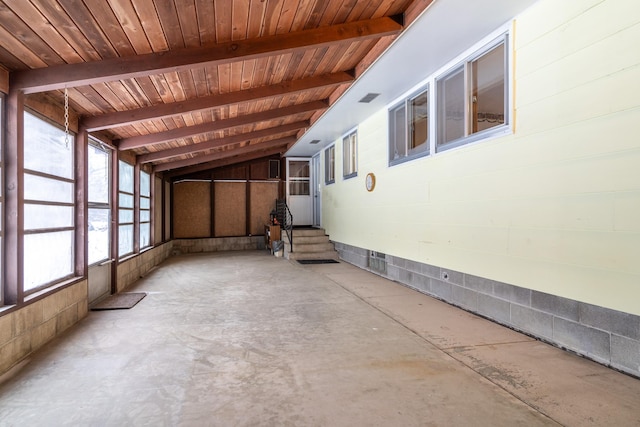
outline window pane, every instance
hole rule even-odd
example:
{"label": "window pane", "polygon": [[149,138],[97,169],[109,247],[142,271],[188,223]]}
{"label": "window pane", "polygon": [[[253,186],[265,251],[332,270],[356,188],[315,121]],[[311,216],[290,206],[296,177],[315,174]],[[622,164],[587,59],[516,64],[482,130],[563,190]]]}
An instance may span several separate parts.
{"label": "window pane", "polygon": [[325,150],[325,183],[329,183],[335,181],[335,146],[331,146]]}
{"label": "window pane", "polygon": [[124,194],[120,193],[119,196],[119,206],[122,207],[129,208],[133,208],[134,206],[134,197],[131,195]]}
{"label": "window pane", "polygon": [[109,204],[109,153],[106,152],[92,145],[88,145],[88,200],[91,202]]}
{"label": "window pane", "polygon": [[24,237],[24,290],[29,290],[64,277],[70,276],[73,272],[74,246],[74,233],[71,231],[63,231],[61,232],[35,234],[26,234]]}
{"label": "window pane", "polygon": [[150,246],[150,223],[141,223],[140,226],[140,247],[143,248]]}
{"label": "window pane", "polygon": [[109,209],[96,209],[90,208],[88,212],[88,253],[89,251],[88,259],[89,265],[109,258],[109,237],[110,223],[109,219],[110,213]]}
{"label": "window pane", "polygon": [[55,180],[25,173],[24,178],[24,196],[25,200],[32,200],[56,202],[69,203],[74,203],[74,186],[72,183]]}
{"label": "window pane", "polygon": [[120,257],[129,254],[133,252],[133,225],[119,225],[119,240],[118,253]]}
{"label": "window pane", "polygon": [[343,172],[344,176],[355,174],[357,171],[357,133],[353,133],[343,139]]}
{"label": "window pane", "polygon": [[310,177],[310,170],[308,161],[289,161],[289,177],[306,178]]}
{"label": "window pane", "polygon": [[504,44],[501,44],[471,63],[473,112],[472,121],[472,132],[477,132],[504,124],[505,108],[505,49]]}
{"label": "window pane", "polygon": [[122,161],[119,161],[119,191],[124,191],[130,193],[134,193],[134,182],[133,177],[134,171],[134,167]]}
{"label": "window pane", "polygon": [[413,152],[422,151],[428,148],[427,140],[428,138],[428,92],[425,92],[410,100],[411,115],[410,122],[410,133],[409,150]]}
{"label": "window pane", "polygon": [[150,200],[149,198],[141,197],[140,200],[140,208],[143,209],[150,209]]}
{"label": "window pane", "polygon": [[390,147],[390,160],[401,158],[406,156],[406,129],[405,106],[403,105],[390,112],[390,136],[391,140]]}
{"label": "window pane", "polygon": [[65,144],[65,132],[58,128],[28,113],[24,113],[24,168],[29,170],[38,171],[65,178],[73,179],[73,160],[74,136],[70,134],[69,139],[67,144]]}
{"label": "window pane", "polygon": [[150,220],[150,211],[148,210],[140,210],[140,221],[143,222],[149,222]]}
{"label": "window pane", "polygon": [[151,197],[150,196],[150,176],[147,172],[141,171],[140,174],[140,192],[141,196]]}
{"label": "window pane", "polygon": [[125,209],[120,209],[119,212],[119,223],[133,223],[134,221],[134,214],[133,210]]}
{"label": "window pane", "polygon": [[303,180],[305,181],[293,181],[289,183],[290,195],[310,195],[310,190],[309,181]]}
{"label": "window pane", "polygon": [[437,109],[438,115],[437,144],[441,145],[465,136],[465,111],[464,88],[464,66],[460,67],[437,82]]}
{"label": "window pane", "polygon": [[72,227],[74,224],[74,211],[73,207],[61,206],[39,205],[26,203],[24,206],[24,226],[26,230],[51,228]]}

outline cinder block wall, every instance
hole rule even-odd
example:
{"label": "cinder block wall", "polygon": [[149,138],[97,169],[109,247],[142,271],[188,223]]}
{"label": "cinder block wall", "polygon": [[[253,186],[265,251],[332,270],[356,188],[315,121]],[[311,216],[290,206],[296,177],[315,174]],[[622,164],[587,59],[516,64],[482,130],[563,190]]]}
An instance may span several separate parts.
{"label": "cinder block wall", "polygon": [[173,245],[173,241],[170,241],[150,249],[144,252],[139,255],[121,262],[118,266],[117,281],[117,289],[119,293],[128,287],[140,278],[145,276],[152,268],[160,264],[172,254]]}
{"label": "cinder block wall", "polygon": [[342,243],[334,243],[342,260],[469,311],[562,348],[572,351],[600,363],[640,378],[640,316],[614,310],[525,288],[394,256],[386,255],[386,271],[374,270],[369,267],[369,250]]}
{"label": "cinder block wall", "polygon": [[88,288],[87,281],[83,280],[36,301],[22,308],[6,314],[0,317],[0,374],[4,373],[33,353],[49,341],[61,334],[71,326],[86,316],[88,311]]}

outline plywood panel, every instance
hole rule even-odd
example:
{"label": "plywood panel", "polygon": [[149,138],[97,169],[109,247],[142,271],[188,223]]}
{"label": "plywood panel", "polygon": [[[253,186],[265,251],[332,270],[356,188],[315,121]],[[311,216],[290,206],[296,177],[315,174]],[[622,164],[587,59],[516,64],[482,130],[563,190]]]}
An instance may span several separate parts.
{"label": "plywood panel", "polygon": [[210,182],[195,181],[197,182],[183,182],[174,184],[174,198],[173,202],[174,210],[174,238],[184,238],[209,237],[211,226]]}
{"label": "plywood panel", "polygon": [[275,207],[275,201],[278,195],[278,181],[273,181],[269,182],[250,182],[250,229],[252,235],[260,235],[264,233],[264,224],[268,222],[270,218],[269,214]]}
{"label": "plywood panel", "polygon": [[214,220],[216,237],[241,236],[246,235],[246,182],[215,182],[215,200],[214,205],[215,209]]}

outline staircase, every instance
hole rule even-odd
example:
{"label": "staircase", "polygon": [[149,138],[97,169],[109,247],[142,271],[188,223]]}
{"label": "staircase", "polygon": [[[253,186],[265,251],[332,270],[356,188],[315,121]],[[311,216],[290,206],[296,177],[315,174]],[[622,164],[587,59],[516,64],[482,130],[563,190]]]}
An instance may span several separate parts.
{"label": "staircase", "polygon": [[311,228],[307,229],[293,229],[293,252],[290,251],[290,246],[285,243],[284,252],[284,256],[288,259],[294,260],[323,259],[338,259],[338,254],[334,247],[333,243],[330,242],[329,237],[325,234],[325,230],[320,228]]}

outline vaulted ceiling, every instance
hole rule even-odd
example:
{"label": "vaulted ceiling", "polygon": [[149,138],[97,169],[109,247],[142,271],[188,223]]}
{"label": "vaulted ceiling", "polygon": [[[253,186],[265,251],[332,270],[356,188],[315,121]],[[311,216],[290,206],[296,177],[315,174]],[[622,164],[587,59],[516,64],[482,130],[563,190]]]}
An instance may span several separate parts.
{"label": "vaulted ceiling", "polygon": [[30,94],[44,94],[61,105],[67,90],[70,108],[80,116],[80,127],[110,138],[118,149],[135,153],[139,162],[153,165],[156,171],[185,171],[194,166],[213,166],[285,152],[368,67],[390,44],[396,36],[430,4],[430,0],[11,0],[1,0],[0,5],[0,62],[9,72],[10,89]]}

